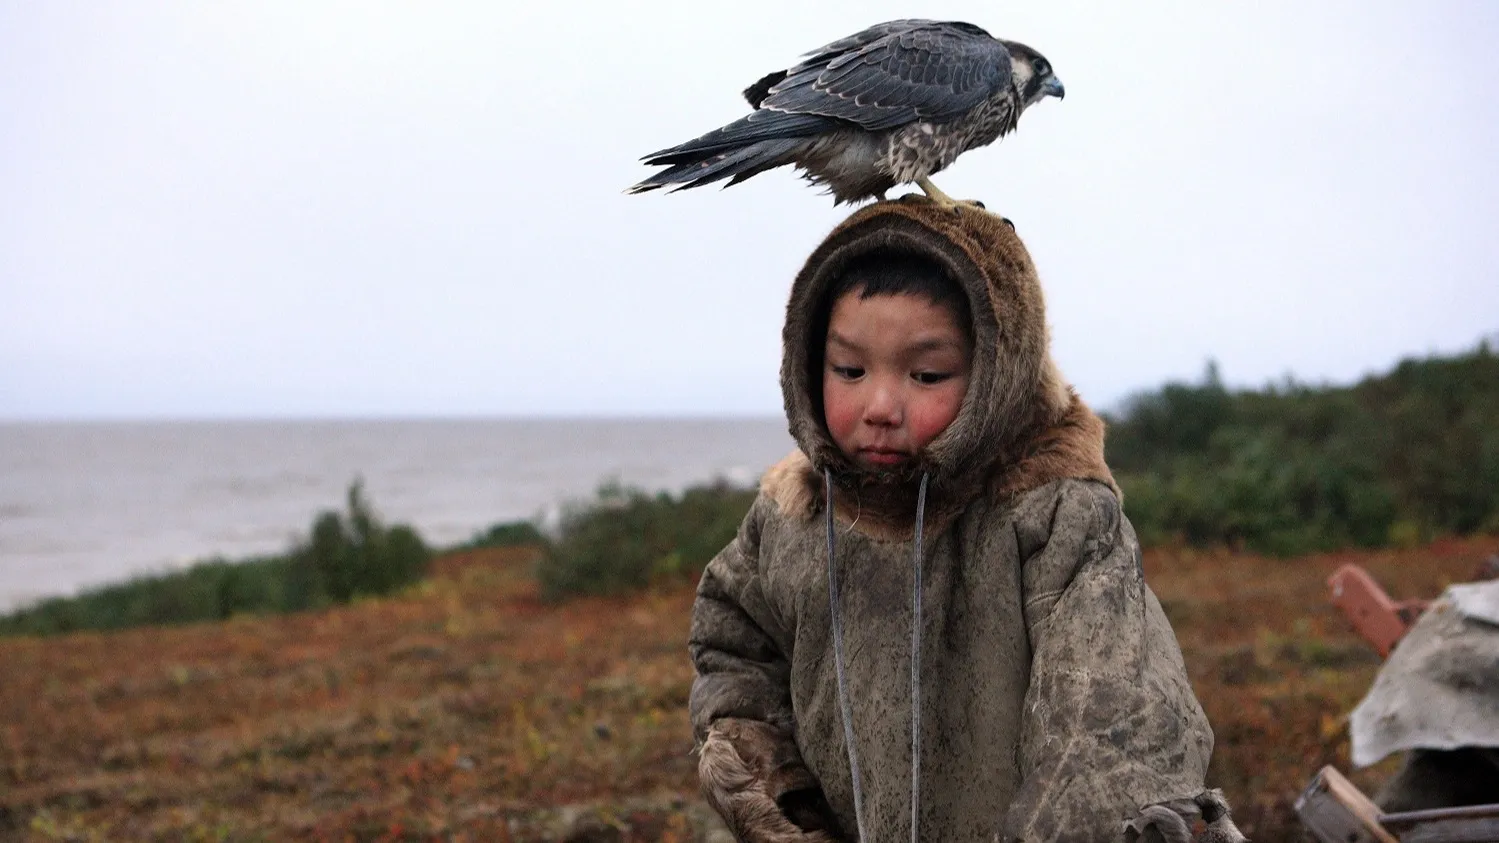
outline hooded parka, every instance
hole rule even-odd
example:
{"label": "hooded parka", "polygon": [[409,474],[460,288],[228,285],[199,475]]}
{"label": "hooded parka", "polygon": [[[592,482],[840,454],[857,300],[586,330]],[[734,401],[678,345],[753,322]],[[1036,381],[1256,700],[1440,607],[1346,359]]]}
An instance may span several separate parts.
{"label": "hooded parka", "polygon": [[[1008,221],[976,208],[946,209],[919,200],[872,204],[850,216],[815,250],[793,282],[784,330],[781,385],[795,452],[768,471],[735,540],[706,566],[693,611],[689,648],[696,672],[690,703],[704,794],[742,840],[851,840],[882,841],[911,840],[914,807],[921,841],[1115,841],[1144,806],[1201,798],[1214,737],[1189,684],[1178,644],[1157,599],[1144,581],[1139,546],[1103,457],[1103,424],[1065,383],[1051,358],[1042,291],[1030,257]],[[898,473],[872,474],[860,469],[835,446],[821,416],[822,345],[829,305],[826,292],[851,260],[876,250],[914,253],[937,262],[970,300],[974,349],[969,387],[955,420]],[[919,619],[920,658],[913,678],[913,625]],[[915,564],[921,566],[920,606],[914,606]],[[920,697],[919,730],[913,742],[913,699]]]}

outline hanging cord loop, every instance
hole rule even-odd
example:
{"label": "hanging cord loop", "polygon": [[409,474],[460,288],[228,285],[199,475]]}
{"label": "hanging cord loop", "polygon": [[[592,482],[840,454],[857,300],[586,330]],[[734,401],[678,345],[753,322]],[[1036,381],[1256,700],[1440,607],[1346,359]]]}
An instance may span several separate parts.
{"label": "hanging cord loop", "polygon": [[853,732],[851,703],[848,695],[843,658],[843,641],[838,582],[835,561],[835,524],[833,506],[833,485],[831,469],[824,469],[828,585],[836,678],[843,730],[850,766],[858,840],[866,842],[861,778]]}
{"label": "hanging cord loop", "polygon": [[920,679],[921,667],[923,619],[923,526],[928,480],[928,475],[923,473],[919,488],[914,532],[911,679],[912,736],[911,783],[911,843],[919,843],[919,829],[922,743],[921,738],[922,728],[921,684]]}
{"label": "hanging cord loop", "polygon": [[[914,534],[912,619],[911,694],[911,841],[919,843],[920,796],[922,751],[921,667],[923,617],[923,527],[929,475],[923,473],[919,486]],[[862,782],[852,724],[852,710],[843,658],[843,634],[837,573],[835,562],[836,534],[833,501],[832,470],[824,469],[828,585],[835,668],[843,732],[849,760],[858,839],[866,842]]]}

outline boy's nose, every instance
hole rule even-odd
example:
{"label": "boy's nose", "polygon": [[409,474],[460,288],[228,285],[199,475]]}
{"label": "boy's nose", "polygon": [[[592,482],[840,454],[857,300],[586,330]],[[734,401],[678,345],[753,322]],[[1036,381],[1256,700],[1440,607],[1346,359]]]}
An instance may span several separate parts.
{"label": "boy's nose", "polygon": [[876,386],[871,395],[869,401],[866,405],[864,416],[867,424],[882,426],[895,426],[900,424],[901,409],[899,399],[894,390],[886,387]]}

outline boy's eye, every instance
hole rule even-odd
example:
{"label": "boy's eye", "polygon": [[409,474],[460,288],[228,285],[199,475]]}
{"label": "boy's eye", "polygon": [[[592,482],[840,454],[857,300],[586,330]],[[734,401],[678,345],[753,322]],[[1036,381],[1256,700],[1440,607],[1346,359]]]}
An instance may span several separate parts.
{"label": "boy's eye", "polygon": [[912,376],[917,382],[926,385],[933,385],[941,383],[949,379],[953,376],[951,373],[943,372],[916,372]]}
{"label": "boy's eye", "polygon": [[855,380],[863,376],[864,371],[861,367],[838,366],[834,365],[830,367],[834,374],[843,379],[848,380]]}

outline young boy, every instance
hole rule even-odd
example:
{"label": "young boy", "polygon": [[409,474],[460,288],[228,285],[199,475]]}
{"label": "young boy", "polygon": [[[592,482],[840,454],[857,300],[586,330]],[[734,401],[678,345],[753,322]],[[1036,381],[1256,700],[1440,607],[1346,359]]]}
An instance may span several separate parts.
{"label": "young boy", "polygon": [[1174,634],[1142,575],[1138,546],[1103,456],[1103,424],[1065,384],[1050,357],[1041,288],[1027,252],[1006,221],[972,207],[955,212],[922,202],[882,202],[856,212],[817,248],[793,283],[783,335],[782,389],[796,452],[769,471],[736,539],[706,567],[694,609],[689,649],[697,672],[690,703],[704,793],[739,839],[752,841],[893,840],[1126,840],[1126,825],[1149,806],[1159,815],[1224,813],[1203,786],[1213,735],[1189,685]]}

